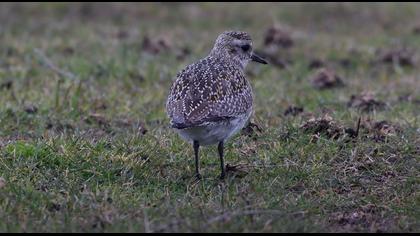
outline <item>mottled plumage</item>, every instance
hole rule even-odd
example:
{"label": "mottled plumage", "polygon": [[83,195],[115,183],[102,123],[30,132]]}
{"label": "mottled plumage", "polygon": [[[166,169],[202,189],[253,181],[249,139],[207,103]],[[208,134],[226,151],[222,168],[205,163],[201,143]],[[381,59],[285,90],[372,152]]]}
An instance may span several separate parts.
{"label": "mottled plumage", "polygon": [[187,127],[199,125],[208,122],[216,122],[221,119],[237,116],[243,114],[252,107],[252,92],[250,84],[245,78],[243,71],[236,65],[223,58],[208,56],[198,62],[188,66],[177,75],[177,79],[173,85],[167,104],[167,110],[173,126],[176,127]]}
{"label": "mottled plumage", "polygon": [[[208,56],[188,66],[177,74],[176,80],[171,87],[166,106],[167,111],[172,127],[176,129],[183,138],[194,143],[195,148],[197,145],[196,156],[198,160],[198,146],[219,143],[219,153],[221,147],[223,153],[223,142],[240,130],[248,120],[252,112],[253,97],[252,93],[252,89],[244,74],[244,69],[247,63],[252,60],[262,63],[266,62],[252,53],[252,42],[250,37],[246,32],[228,31],[222,34],[218,37],[212,50]],[[224,175],[224,170],[222,166],[222,175]]]}

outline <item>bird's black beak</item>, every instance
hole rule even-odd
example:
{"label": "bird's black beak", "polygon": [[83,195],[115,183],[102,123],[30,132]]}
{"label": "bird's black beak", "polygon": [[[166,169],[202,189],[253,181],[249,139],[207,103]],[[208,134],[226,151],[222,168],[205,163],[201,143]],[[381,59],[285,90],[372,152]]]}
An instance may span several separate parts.
{"label": "bird's black beak", "polygon": [[262,58],[254,53],[252,53],[251,57],[252,61],[253,61],[263,64],[268,64],[267,61]]}

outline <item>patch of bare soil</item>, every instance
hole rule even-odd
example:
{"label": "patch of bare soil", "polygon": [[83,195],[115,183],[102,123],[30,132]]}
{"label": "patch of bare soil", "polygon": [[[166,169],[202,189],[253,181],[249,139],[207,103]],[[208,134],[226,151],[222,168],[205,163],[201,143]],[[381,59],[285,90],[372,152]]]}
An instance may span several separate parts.
{"label": "patch of bare soil", "polygon": [[343,86],[344,84],[342,78],[338,76],[334,70],[325,68],[320,68],[322,69],[317,70],[314,75],[310,77],[311,84],[316,88],[319,89],[325,89]]}
{"label": "patch of bare soil", "polygon": [[350,99],[347,104],[348,107],[355,108],[360,110],[364,112],[370,112],[376,110],[382,109],[386,107],[385,103],[375,98],[374,94],[373,93],[368,91],[369,92],[364,92],[359,95],[351,95]]}

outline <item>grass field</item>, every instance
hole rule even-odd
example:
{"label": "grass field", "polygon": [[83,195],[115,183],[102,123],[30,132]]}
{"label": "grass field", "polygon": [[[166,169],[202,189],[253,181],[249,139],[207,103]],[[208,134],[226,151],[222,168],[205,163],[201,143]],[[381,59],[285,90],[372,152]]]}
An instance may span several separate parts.
{"label": "grass field", "polygon": [[[336,3],[325,4],[297,3],[224,4],[218,3],[187,4],[165,3],[97,4],[42,3],[37,4],[0,3],[0,232],[385,232],[420,232],[420,126],[420,4]],[[225,181],[219,180],[219,161],[215,147],[203,148],[201,154],[202,181],[195,181],[192,147],[179,138],[170,128],[165,109],[165,101],[176,73],[187,65],[208,54],[218,34],[231,29],[247,31],[253,37],[254,47],[271,61],[270,65],[250,64],[246,71],[255,95],[253,125],[227,142],[225,162],[232,166]],[[274,36],[290,41],[269,45],[264,43],[269,28],[275,25],[284,32]],[[325,84],[325,78],[341,78],[342,85]],[[310,79],[318,79],[323,89],[314,87]],[[322,75],[321,67],[328,67],[332,72]]]}

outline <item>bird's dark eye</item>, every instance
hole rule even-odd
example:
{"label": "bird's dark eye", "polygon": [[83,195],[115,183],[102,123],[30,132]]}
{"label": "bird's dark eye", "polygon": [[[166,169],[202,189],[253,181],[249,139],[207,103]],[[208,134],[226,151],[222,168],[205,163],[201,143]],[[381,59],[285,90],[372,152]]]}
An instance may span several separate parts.
{"label": "bird's dark eye", "polygon": [[248,44],[245,45],[243,45],[242,44],[241,49],[246,52],[247,51],[252,47]]}

